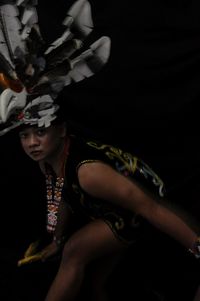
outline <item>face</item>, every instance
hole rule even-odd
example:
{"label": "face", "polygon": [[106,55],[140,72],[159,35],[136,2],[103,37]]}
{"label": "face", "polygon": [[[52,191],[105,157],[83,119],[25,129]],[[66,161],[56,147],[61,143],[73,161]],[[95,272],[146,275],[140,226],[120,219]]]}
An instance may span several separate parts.
{"label": "face", "polygon": [[44,160],[45,161],[52,160],[52,159],[59,151],[62,147],[65,135],[65,127],[63,126],[59,126],[51,125],[50,127],[46,128],[42,127],[42,128],[32,126],[28,127],[27,127],[19,132],[19,135],[22,147],[26,154],[35,161],[40,161]]}

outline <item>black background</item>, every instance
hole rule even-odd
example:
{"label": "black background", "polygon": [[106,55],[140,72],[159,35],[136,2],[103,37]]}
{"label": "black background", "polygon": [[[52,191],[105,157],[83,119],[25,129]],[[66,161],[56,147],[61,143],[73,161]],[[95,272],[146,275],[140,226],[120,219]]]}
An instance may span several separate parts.
{"label": "black background", "polygon": [[[200,6],[199,1],[155,1],[102,0],[98,1],[91,0],[94,30],[85,42],[85,48],[99,37],[107,34],[111,39],[111,54],[108,63],[99,73],[88,79],[65,88],[58,99],[66,113],[66,118],[77,124],[81,133],[97,137],[117,144],[133,152],[144,159],[159,173],[166,183],[170,200],[193,215],[198,221],[200,217],[199,204],[199,177],[200,173],[199,144],[199,126],[200,66]],[[43,225],[44,215],[44,193],[41,183],[43,179],[39,171],[38,166],[24,155],[19,144],[18,138],[11,132],[0,138],[1,164],[0,174],[1,184],[1,217],[0,221],[2,245],[18,246],[36,235]],[[74,1],[39,1],[38,7],[39,21],[42,34],[47,43],[53,41],[63,30],[61,23],[69,6]]]}

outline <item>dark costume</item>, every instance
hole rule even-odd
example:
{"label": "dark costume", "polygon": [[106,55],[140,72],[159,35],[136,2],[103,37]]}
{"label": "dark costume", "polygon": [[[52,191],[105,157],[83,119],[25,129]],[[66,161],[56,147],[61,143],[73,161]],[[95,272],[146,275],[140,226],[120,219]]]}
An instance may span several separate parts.
{"label": "dark costume", "polygon": [[81,164],[99,161],[103,162],[109,165],[117,171],[127,177],[143,185],[161,197],[164,195],[164,183],[150,167],[141,160],[133,155],[113,146],[94,141],[88,141],[72,136],[69,153],[66,166],[64,183],[63,196],[74,213],[78,213],[86,217],[90,220],[98,218],[103,219],[109,226],[117,237],[124,242],[129,243],[135,241],[137,237],[139,228],[142,219],[131,212],[101,199],[94,198],[89,195],[80,187],[77,175],[77,170]]}

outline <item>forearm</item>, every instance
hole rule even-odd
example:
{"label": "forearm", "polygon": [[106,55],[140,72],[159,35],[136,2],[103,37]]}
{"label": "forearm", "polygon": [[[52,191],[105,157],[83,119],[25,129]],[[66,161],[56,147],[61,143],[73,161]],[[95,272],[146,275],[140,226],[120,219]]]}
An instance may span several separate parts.
{"label": "forearm", "polygon": [[171,210],[161,205],[156,205],[154,209],[148,217],[148,220],[156,227],[162,231],[166,233],[178,241],[188,249],[192,247],[197,239],[198,238],[198,234],[179,216]]}
{"label": "forearm", "polygon": [[58,212],[58,216],[57,223],[54,234],[54,240],[61,243],[63,242],[67,234],[69,225],[71,221],[72,215],[70,208],[69,208],[64,200],[61,200]]}

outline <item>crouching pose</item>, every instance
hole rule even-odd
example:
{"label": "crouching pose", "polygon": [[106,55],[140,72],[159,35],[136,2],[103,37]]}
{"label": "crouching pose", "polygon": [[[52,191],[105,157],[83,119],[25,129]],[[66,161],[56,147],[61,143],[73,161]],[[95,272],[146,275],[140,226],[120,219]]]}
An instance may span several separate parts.
{"label": "crouching pose", "polygon": [[[152,169],[137,157],[116,147],[95,141],[88,141],[68,133],[65,122],[56,117],[58,107],[53,101],[61,90],[73,82],[79,81],[91,76],[102,68],[110,56],[110,37],[104,36],[96,41],[85,51],[79,53],[87,36],[91,33],[93,26],[91,15],[90,3],[85,0],[80,0],[75,2],[68,12],[63,24],[66,28],[62,36],[55,41],[44,51],[44,42],[38,29],[36,9],[30,9],[29,5],[34,6],[36,1],[19,1],[15,4],[5,1],[0,5],[2,18],[1,23],[2,41],[0,51],[2,57],[0,67],[1,71],[0,82],[5,89],[0,98],[0,127],[0,136],[19,125],[19,135],[22,147],[27,155],[38,163],[46,179],[47,199],[47,230],[52,238],[51,243],[40,252],[33,255],[34,244],[28,249],[19,265],[35,260],[46,260],[59,252],[63,253],[58,271],[46,297],[46,301],[70,301],[75,299],[79,292],[84,281],[88,269],[94,272],[90,287],[94,289],[93,301],[106,300],[107,296],[104,288],[110,274],[126,248],[137,240],[144,225],[149,223],[179,242],[196,256],[200,256],[198,234],[185,221],[172,211],[168,209],[158,200],[164,196],[164,185],[162,181]],[[18,18],[20,10],[24,8],[23,22]],[[24,30],[19,30],[19,23]]]}
{"label": "crouching pose", "polygon": [[[164,183],[150,167],[137,157],[116,147],[96,141],[86,140],[70,134],[67,129],[66,123],[58,118],[50,118],[51,122],[47,127],[34,124],[29,125],[26,119],[26,125],[19,127],[19,135],[22,147],[25,152],[30,158],[39,163],[41,170],[46,178],[47,200],[47,230],[52,237],[51,243],[40,252],[40,259],[46,260],[62,249],[62,257],[58,271],[46,297],[45,301],[63,301],[75,300],[81,288],[87,269],[94,264],[92,279],[94,292],[93,300],[107,300],[106,293],[104,289],[108,277],[126,248],[137,240],[140,230],[146,222],[151,224],[183,245],[186,250],[190,250],[196,257],[200,256],[198,234],[178,215],[164,206],[159,200],[164,196]],[[73,233],[69,230],[74,220],[79,220],[79,217],[81,221],[74,229]],[[47,110],[48,115],[53,112]],[[92,292],[92,282],[90,288]]]}

